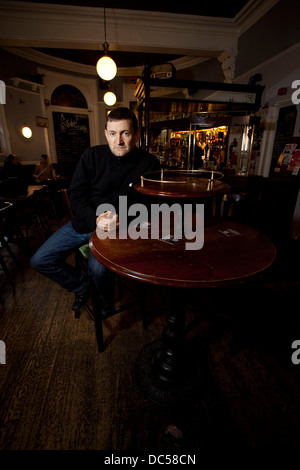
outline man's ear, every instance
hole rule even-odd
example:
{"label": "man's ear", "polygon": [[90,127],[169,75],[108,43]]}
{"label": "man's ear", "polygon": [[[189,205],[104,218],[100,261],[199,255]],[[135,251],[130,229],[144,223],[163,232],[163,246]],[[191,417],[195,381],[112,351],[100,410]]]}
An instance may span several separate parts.
{"label": "man's ear", "polygon": [[104,129],[104,133],[107,140],[107,131],[108,130]]}

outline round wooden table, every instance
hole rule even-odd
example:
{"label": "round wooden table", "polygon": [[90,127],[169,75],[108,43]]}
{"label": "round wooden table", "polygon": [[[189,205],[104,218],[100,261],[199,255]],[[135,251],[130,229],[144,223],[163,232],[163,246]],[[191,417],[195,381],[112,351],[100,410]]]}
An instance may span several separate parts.
{"label": "round wooden table", "polygon": [[229,186],[222,181],[223,174],[217,171],[203,170],[162,170],[147,173],[141,176],[141,181],[135,185],[135,190],[144,195],[161,198],[182,199],[189,199],[210,198],[220,196],[230,191]]}
{"label": "round wooden table", "polygon": [[146,396],[156,403],[176,403],[186,396],[187,388],[192,389],[193,385],[187,373],[185,350],[186,341],[184,337],[186,289],[202,288],[224,286],[249,281],[272,265],[276,255],[275,247],[267,238],[252,228],[229,221],[217,221],[205,227],[203,249],[186,251],[184,237],[176,243],[171,243],[158,239],[151,239],[149,228],[141,228],[141,238],[131,239],[117,232],[114,238],[100,239],[96,229],[90,240],[90,248],[93,255],[99,262],[120,275],[146,283],[167,286],[171,289],[171,308],[161,340],[151,343],[145,347],[136,361],[136,376],[140,387]]}

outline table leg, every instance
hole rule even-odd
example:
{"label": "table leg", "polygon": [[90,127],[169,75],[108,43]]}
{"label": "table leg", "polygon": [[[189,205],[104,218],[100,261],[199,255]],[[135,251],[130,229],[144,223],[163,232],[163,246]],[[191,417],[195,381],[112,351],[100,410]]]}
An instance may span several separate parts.
{"label": "table leg", "polygon": [[174,292],[170,300],[170,312],[167,319],[167,324],[162,333],[162,342],[163,346],[161,350],[159,350],[155,359],[155,365],[159,379],[167,383],[173,383],[177,378],[181,371],[182,366],[185,338],[184,325],[185,327],[185,317],[186,301],[183,293],[180,295],[174,295]]}
{"label": "table leg", "polygon": [[170,312],[167,319],[167,325],[162,334],[162,338],[148,344],[140,353],[135,364],[135,373],[137,382],[143,394],[152,401],[158,404],[171,406],[181,404],[193,400],[195,396],[199,396],[199,385],[202,379],[202,372],[199,373],[199,368],[195,366],[195,362],[201,362],[193,353],[188,342],[186,341],[184,328],[185,324],[186,293],[178,288],[170,291],[171,298],[170,307]]}

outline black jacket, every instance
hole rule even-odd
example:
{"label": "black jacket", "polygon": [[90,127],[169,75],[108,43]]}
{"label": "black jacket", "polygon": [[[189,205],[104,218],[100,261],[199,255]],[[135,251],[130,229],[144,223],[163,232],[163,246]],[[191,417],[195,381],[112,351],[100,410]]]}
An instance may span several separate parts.
{"label": "black jacket", "polygon": [[107,145],[101,145],[85,149],[75,170],[68,192],[70,203],[74,214],[71,220],[74,229],[79,233],[89,233],[96,229],[96,215],[97,207],[103,203],[109,203],[113,205],[118,213],[118,204],[120,195],[128,195],[128,206],[134,202],[139,202],[139,193],[134,189],[134,185],[140,181],[140,176],[150,171],[156,171],[160,169],[160,165],[158,160],[155,156],[140,149],[136,148],[129,154],[122,157],[118,157],[114,156]]}

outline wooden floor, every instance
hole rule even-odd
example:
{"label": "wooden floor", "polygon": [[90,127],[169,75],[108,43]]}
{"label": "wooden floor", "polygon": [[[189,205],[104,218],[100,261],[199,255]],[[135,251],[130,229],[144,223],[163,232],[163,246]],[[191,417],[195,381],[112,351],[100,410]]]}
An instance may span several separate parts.
{"label": "wooden floor", "polygon": [[[196,397],[193,401],[184,401],[176,408],[155,405],[142,394],[137,384],[134,372],[136,359],[144,346],[160,337],[168,310],[168,295],[162,287],[148,287],[149,325],[144,330],[138,306],[104,321],[105,353],[98,354],[93,321],[85,310],[76,320],[71,309],[74,296],[32,270],[29,259],[41,240],[33,235],[29,241],[12,245],[23,265],[22,272],[8,259],[11,275],[9,281],[1,273],[1,294],[5,301],[0,314],[0,339],[6,343],[6,364],[0,364],[0,450],[107,450],[127,452],[200,453],[210,449],[284,449],[300,447],[300,366],[292,363],[292,342],[300,338],[299,292],[300,280],[298,243],[294,242],[280,249],[278,262],[259,287],[253,286],[243,289],[214,289],[188,293],[190,299],[186,322],[187,334],[196,365],[200,363],[204,378],[198,385]],[[134,285],[127,281],[127,285],[134,289]]]}

